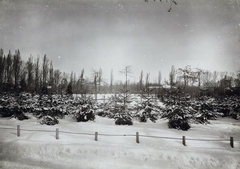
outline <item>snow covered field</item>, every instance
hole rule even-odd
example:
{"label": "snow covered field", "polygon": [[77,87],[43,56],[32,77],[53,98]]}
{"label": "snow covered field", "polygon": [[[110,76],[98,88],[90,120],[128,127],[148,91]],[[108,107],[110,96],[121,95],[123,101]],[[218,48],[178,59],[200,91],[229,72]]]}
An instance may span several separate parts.
{"label": "snow covered field", "polygon": [[[11,168],[28,169],[32,168],[41,169],[45,168],[54,169],[63,169],[67,168],[78,169],[107,169],[105,168],[134,169],[142,168],[149,169],[153,168],[176,169],[191,169],[195,168],[202,169],[210,168],[223,169],[235,169],[240,168],[240,124],[237,120],[226,118],[220,118],[208,125],[194,124],[191,129],[187,131],[183,131],[172,129],[168,129],[166,120],[160,119],[155,123],[150,122],[142,123],[135,121],[133,126],[118,126],[114,124],[114,120],[97,116],[95,121],[84,122],[76,123],[70,116],[60,120],[58,125],[52,126],[42,125],[37,122],[37,119],[30,114],[26,114],[31,117],[29,120],[19,121],[15,119],[5,118],[0,119],[0,168],[7,169]],[[144,137],[142,135],[178,138],[180,139],[168,139]],[[222,141],[204,141],[188,140],[188,138],[211,140],[224,140]],[[60,131],[82,133],[88,133],[93,135],[69,134]],[[230,136],[234,137],[234,148],[231,148],[229,138]],[[21,127],[21,135],[17,138],[17,124]],[[136,132],[140,134],[140,144],[136,143]],[[55,139],[55,134],[56,128],[59,128],[59,139]],[[186,136],[186,147],[182,143],[181,136]],[[94,141],[94,133],[99,132],[98,141]],[[117,136],[105,136],[100,134],[111,134]],[[40,131],[25,131],[22,129],[33,130],[40,130]],[[1,129],[2,128],[14,128],[13,130],[9,129]],[[41,130],[46,130],[51,132],[42,131]]]}

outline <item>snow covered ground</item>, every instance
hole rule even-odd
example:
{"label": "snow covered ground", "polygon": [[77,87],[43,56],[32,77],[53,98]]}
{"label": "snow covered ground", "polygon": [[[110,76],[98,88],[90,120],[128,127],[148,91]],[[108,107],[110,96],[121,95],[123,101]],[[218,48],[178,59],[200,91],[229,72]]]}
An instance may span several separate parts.
{"label": "snow covered ground", "polygon": [[[109,168],[126,169],[150,169],[154,168],[175,169],[212,169],[236,169],[240,168],[240,122],[232,119],[219,117],[217,121],[211,121],[210,125],[193,124],[191,129],[187,131],[181,131],[173,129],[168,129],[166,120],[160,119],[155,123],[150,122],[142,123],[135,121],[133,126],[118,126],[114,124],[114,120],[97,116],[95,121],[83,122],[77,123],[70,117],[65,117],[65,119],[60,119],[58,125],[52,126],[42,125],[38,123],[36,118],[29,114],[26,114],[31,117],[29,120],[19,121],[15,119],[5,118],[0,118],[0,168],[7,169],[34,169],[67,169],[105,169]],[[180,139],[168,139],[145,137],[141,136],[142,135],[178,138]],[[20,125],[21,131],[20,137],[17,137],[16,125]],[[234,136],[234,148],[231,148],[229,138]],[[136,132],[140,133],[140,143],[136,143]],[[88,133],[93,135],[71,134],[62,132],[67,132],[84,133]],[[55,139],[55,134],[56,128],[59,128],[59,139]],[[181,136],[186,136],[186,147],[182,143]],[[98,141],[94,140],[94,133],[99,132]],[[192,139],[212,140],[216,141],[205,141],[187,140]],[[116,136],[100,135],[102,134],[111,134]],[[22,129],[33,130],[39,131],[27,131]],[[4,128],[15,128],[13,129],[2,129]]]}

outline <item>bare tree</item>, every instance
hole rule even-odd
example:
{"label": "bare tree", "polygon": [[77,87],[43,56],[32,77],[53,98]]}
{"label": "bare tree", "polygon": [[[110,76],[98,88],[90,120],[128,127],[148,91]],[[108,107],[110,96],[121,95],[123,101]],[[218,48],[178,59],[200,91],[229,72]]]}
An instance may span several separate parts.
{"label": "bare tree", "polygon": [[99,76],[99,72],[94,70],[93,71],[93,78],[94,90],[95,96],[95,100],[97,100],[97,87],[99,84],[98,85],[99,79],[98,81]]}
{"label": "bare tree", "polygon": [[49,85],[53,87],[54,81],[54,71],[52,62],[51,60],[49,67]]}
{"label": "bare tree", "polygon": [[4,82],[4,78],[5,64],[5,58],[4,54],[3,49],[0,49],[0,85]]}
{"label": "bare tree", "polygon": [[81,74],[78,81],[80,85],[80,93],[83,94],[84,92],[84,84],[83,86],[84,82],[84,69],[82,69]]}
{"label": "bare tree", "polygon": [[34,68],[33,61],[33,57],[31,54],[30,57],[29,56],[27,63],[26,61],[27,76],[27,82],[28,90],[29,92],[33,92],[33,87],[34,83],[33,85],[34,79]]}
{"label": "bare tree", "polygon": [[77,87],[76,83],[77,83],[76,77],[76,73],[74,72],[73,76],[72,85],[73,89],[73,93],[77,93]]}
{"label": "bare tree", "polygon": [[111,69],[110,82],[110,93],[114,92],[113,91],[113,69]]}
{"label": "bare tree", "polygon": [[61,89],[59,87],[60,85],[61,73],[59,69],[56,70],[55,69],[53,75],[54,73],[53,77],[54,76],[53,78],[54,82],[53,83],[53,87],[54,85],[57,91],[57,93],[59,93]]}
{"label": "bare tree", "polygon": [[220,72],[219,77],[220,75],[220,79],[224,79],[228,74],[228,72],[224,71],[226,72]]}
{"label": "bare tree", "polygon": [[39,82],[40,84],[39,80],[40,76],[39,75],[39,57],[38,55],[34,65],[34,69],[35,81],[35,91],[37,91],[38,93],[39,89]]}
{"label": "bare tree", "polygon": [[63,90],[64,92],[67,88],[68,84],[69,74],[65,72],[62,73],[61,86],[61,94],[63,94]]}
{"label": "bare tree", "polygon": [[161,77],[162,79],[161,71],[159,71],[158,74],[158,86],[159,84],[158,89],[158,93],[160,93],[161,83]]}
{"label": "bare tree", "polygon": [[240,67],[236,74],[236,78],[235,81],[236,87],[240,87]]}
{"label": "bare tree", "polygon": [[13,68],[13,61],[11,52],[10,50],[7,56],[6,60],[5,64],[6,62],[5,69],[5,79],[6,79],[5,81],[10,84],[12,84],[12,80]]}
{"label": "bare tree", "polygon": [[102,75],[102,69],[100,67],[98,74],[98,86],[99,88],[98,89],[99,94],[101,89]]}
{"label": "bare tree", "polygon": [[43,58],[42,69],[42,77],[43,85],[46,86],[48,74],[49,68],[48,69],[49,63],[49,61],[46,55],[45,54]]}
{"label": "bare tree", "polygon": [[211,87],[211,83],[212,73],[210,71],[206,71],[203,77],[204,77],[203,80],[203,85],[206,87]]}
{"label": "bare tree", "polygon": [[197,80],[198,84],[198,88],[200,89],[202,80],[201,80],[203,75],[205,74],[205,71],[201,69],[197,68],[198,69],[194,72],[195,74],[195,76]]}
{"label": "bare tree", "polygon": [[27,67],[28,66],[25,65],[21,66],[20,75],[20,83],[21,89],[22,91],[26,91],[27,86],[26,82],[27,72]]}
{"label": "bare tree", "polygon": [[174,66],[173,67],[172,65],[171,70],[169,74],[169,81],[165,80],[165,83],[168,87],[165,88],[165,86],[163,89],[166,93],[169,98],[173,99],[173,104],[174,104],[177,102],[175,101],[180,99],[183,92],[182,93],[183,89],[184,88],[182,88],[177,84],[179,83],[176,79],[177,72]]}
{"label": "bare tree", "polygon": [[194,81],[195,79],[195,75],[191,69],[191,67],[192,66],[189,65],[185,66],[185,68],[179,68],[178,71],[179,78],[182,78],[184,81],[184,87],[186,88],[189,84],[190,81]]}
{"label": "bare tree", "polygon": [[125,75],[125,83],[124,90],[125,92],[129,89],[127,89],[128,83],[128,77],[131,73],[132,75],[131,66],[125,66],[125,68],[121,71],[120,72],[120,73]]}
{"label": "bare tree", "polygon": [[143,71],[142,69],[139,79],[139,87],[140,93],[143,89]]}
{"label": "bare tree", "polygon": [[124,109],[125,114],[126,112],[126,106],[127,106],[126,104],[128,99],[130,95],[128,92],[128,78],[130,75],[131,74],[132,74],[131,66],[125,66],[125,68],[121,71],[119,72],[125,76],[125,83],[123,91],[122,90],[123,95]]}
{"label": "bare tree", "polygon": [[177,72],[174,66],[173,67],[172,65],[171,70],[169,74],[169,82],[164,81],[170,86],[170,90],[171,89],[175,86],[177,86],[175,85],[179,82],[176,81],[176,76]]}
{"label": "bare tree", "polygon": [[146,76],[145,86],[145,90],[148,94],[149,96],[149,91],[150,77],[150,73],[147,73]]}
{"label": "bare tree", "polygon": [[214,71],[212,75],[212,83],[213,87],[217,87],[217,81],[219,73],[220,72]]}
{"label": "bare tree", "polygon": [[73,76],[73,71],[71,71],[70,77],[70,81],[71,85],[73,82],[73,78],[74,74]]}
{"label": "bare tree", "polygon": [[18,87],[20,76],[20,71],[22,63],[21,56],[20,57],[20,52],[21,51],[17,50],[16,49],[15,54],[13,57],[13,67],[14,83],[15,87]]}

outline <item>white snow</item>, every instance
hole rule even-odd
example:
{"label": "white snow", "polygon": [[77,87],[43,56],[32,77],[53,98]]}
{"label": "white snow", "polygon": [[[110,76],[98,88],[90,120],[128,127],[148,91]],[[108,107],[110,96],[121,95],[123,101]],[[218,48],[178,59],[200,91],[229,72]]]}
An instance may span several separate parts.
{"label": "white snow", "polygon": [[[70,116],[63,119],[59,119],[59,124],[54,126],[41,125],[37,121],[37,119],[30,114],[26,114],[31,117],[29,120],[19,121],[15,119],[5,118],[0,118],[0,168],[7,169],[34,169],[67,169],[105,169],[109,168],[124,169],[157,169],[161,168],[168,169],[234,169],[240,168],[240,125],[239,121],[227,118],[219,118],[208,125],[196,124],[192,124],[190,130],[186,131],[182,131],[168,128],[166,119],[159,119],[155,124],[150,121],[143,123],[135,121],[133,126],[118,126],[114,124],[114,120],[109,118],[96,116],[95,122],[75,122]],[[141,135],[165,137],[178,138],[180,139],[168,139],[144,137]],[[136,143],[136,132],[140,133],[140,144]],[[17,125],[20,125],[21,131],[20,137],[17,137]],[[55,139],[55,134],[56,128],[59,128],[59,139]],[[234,149],[230,145],[230,137],[234,137]],[[62,133],[65,132],[88,133],[92,135]],[[186,136],[186,147],[182,143],[182,136]],[[98,131],[98,141],[94,140],[94,133]],[[189,139],[201,139],[205,141],[187,140]],[[206,141],[207,140],[224,140],[222,141]],[[102,134],[116,135],[112,136],[100,135]],[[12,129],[2,129],[4,128],[14,128]]]}

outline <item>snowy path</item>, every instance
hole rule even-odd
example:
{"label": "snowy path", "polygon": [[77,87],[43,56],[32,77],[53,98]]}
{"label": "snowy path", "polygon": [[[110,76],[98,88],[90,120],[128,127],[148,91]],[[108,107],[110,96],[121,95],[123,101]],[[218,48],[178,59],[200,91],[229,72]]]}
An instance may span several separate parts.
{"label": "snowy path", "polygon": [[33,116],[30,120],[24,121],[18,121],[14,119],[0,119],[0,127],[11,127],[16,128],[17,125],[21,125],[21,128],[34,130],[38,129],[55,131],[56,127],[60,129],[59,140],[55,140],[55,132],[39,132],[21,131],[21,136],[17,138],[15,130],[0,130],[0,168],[41,169],[45,168],[58,169],[68,168],[77,169],[100,169],[111,168],[126,169],[124,168],[135,169],[141,168],[150,169],[154,168],[175,169],[190,169],[194,168],[203,169],[235,169],[240,168],[240,142],[235,141],[235,147],[231,148],[228,141],[216,142],[187,140],[187,146],[183,146],[181,140],[171,140],[155,138],[141,137],[138,145],[134,136],[103,136],[99,135],[98,141],[94,141],[94,135],[78,135],[61,133],[61,131],[82,132],[94,133],[96,130],[100,133],[115,134],[135,134],[137,130],[141,135],[150,135],[180,138],[184,135],[188,138],[223,139],[228,139],[232,135],[236,140],[240,140],[240,126],[239,122],[231,119],[220,119],[216,121],[211,121],[211,125],[202,125],[194,124],[188,132],[169,129],[167,128],[166,121],[162,119],[158,120],[157,123],[141,123],[137,122],[132,126],[116,126],[112,119],[97,117],[96,122],[78,123],[74,122],[71,118],[62,119],[58,125],[53,126],[39,125]]}

